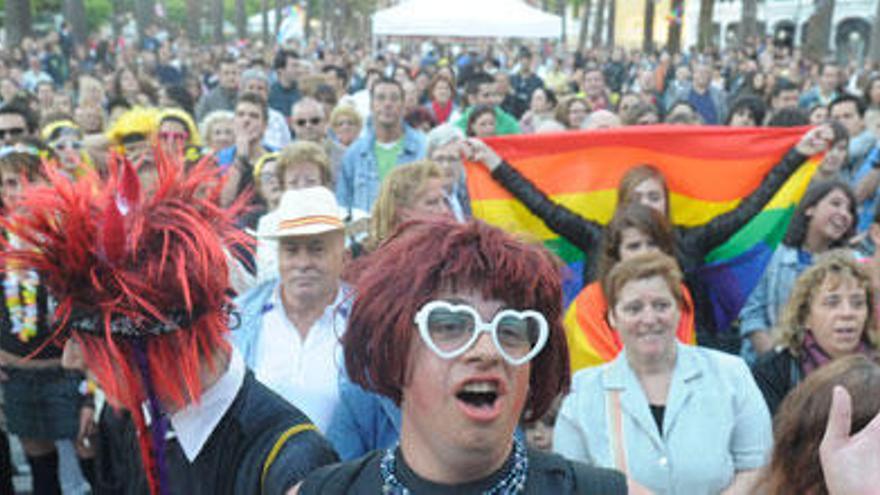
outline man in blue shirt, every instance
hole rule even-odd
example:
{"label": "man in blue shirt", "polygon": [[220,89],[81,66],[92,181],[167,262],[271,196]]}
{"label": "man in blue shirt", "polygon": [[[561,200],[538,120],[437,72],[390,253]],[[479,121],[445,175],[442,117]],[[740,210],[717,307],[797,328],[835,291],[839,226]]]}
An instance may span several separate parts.
{"label": "man in blue shirt", "polygon": [[397,165],[412,162],[423,158],[425,154],[425,139],[422,134],[406,125],[403,120],[404,104],[404,91],[400,83],[392,79],[383,77],[374,82],[370,89],[370,102],[371,116],[362,136],[350,145],[343,158],[341,171],[336,183],[336,196],[341,207],[351,209],[356,208],[369,212],[378,195],[379,186],[385,174]]}
{"label": "man in blue shirt", "polygon": [[727,109],[725,99],[725,95],[718,89],[711,86],[712,69],[708,64],[700,63],[694,67],[693,82],[684,99],[692,104],[707,125],[718,125],[725,122],[727,114]]}

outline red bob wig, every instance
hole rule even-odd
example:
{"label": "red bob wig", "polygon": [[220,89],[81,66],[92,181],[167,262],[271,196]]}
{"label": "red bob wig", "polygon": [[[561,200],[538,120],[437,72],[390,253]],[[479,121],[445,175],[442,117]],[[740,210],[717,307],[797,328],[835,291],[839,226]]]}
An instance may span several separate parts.
{"label": "red bob wig", "polygon": [[462,224],[446,219],[429,219],[402,224],[393,236],[374,253],[359,261],[360,269],[354,282],[357,294],[343,340],[346,366],[351,379],[366,389],[390,397],[399,405],[407,374],[412,340],[417,334],[413,320],[418,309],[444,288],[468,287],[481,291],[484,297],[504,301],[513,309],[531,309],[541,312],[549,323],[549,338],[544,350],[531,362],[530,389],[524,420],[539,419],[550,407],[555,397],[567,391],[570,383],[569,359],[562,322],[562,295],[558,260],[542,247],[520,242],[507,233],[476,220]]}

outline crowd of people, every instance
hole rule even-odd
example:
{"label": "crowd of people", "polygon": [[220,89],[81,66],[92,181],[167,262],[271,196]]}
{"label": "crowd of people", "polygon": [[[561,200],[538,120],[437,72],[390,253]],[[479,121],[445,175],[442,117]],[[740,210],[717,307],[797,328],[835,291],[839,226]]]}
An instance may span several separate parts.
{"label": "crowd of people", "polygon": [[[73,442],[79,467],[93,494],[174,493],[793,493],[876,494],[880,488],[880,330],[877,326],[880,274],[880,66],[805,60],[798,50],[765,42],[720,52],[648,53],[615,47],[571,53],[543,44],[465,46],[438,42],[375,49],[289,41],[274,47],[255,42],[205,47],[153,26],[142,40],[74,42],[67,29],[24,41],[0,55],[0,186],[4,304],[0,310],[0,372],[5,430],[0,437],[0,493],[14,493],[8,434],[17,437],[26,456],[34,495],[61,494],[57,441]],[[556,203],[482,140],[493,136],[575,132],[648,125],[805,127],[802,137],[735,208],[700,227],[671,225],[669,188],[664,174],[650,163],[632,168],[621,178],[612,220],[604,226]],[[699,271],[707,255],[755,216],[810,156],[821,161],[760,281],[744,306],[733,333],[717,327]],[[597,341],[588,345],[566,323],[559,259],[546,250],[472,217],[464,160],[486,168],[497,183],[590,260],[580,295],[592,311],[578,316]],[[570,363],[569,347],[600,350]]]}

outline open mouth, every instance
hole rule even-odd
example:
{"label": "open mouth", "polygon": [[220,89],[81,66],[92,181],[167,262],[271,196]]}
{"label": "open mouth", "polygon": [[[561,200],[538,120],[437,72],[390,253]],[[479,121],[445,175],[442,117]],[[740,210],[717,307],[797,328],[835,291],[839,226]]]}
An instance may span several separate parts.
{"label": "open mouth", "polygon": [[490,380],[474,380],[464,383],[455,395],[460,411],[470,420],[478,422],[489,422],[495,420],[501,415],[502,403],[500,399],[504,392],[501,382],[495,378]]}
{"label": "open mouth", "polygon": [[846,336],[853,336],[857,335],[858,331],[858,329],[854,327],[844,327],[840,328],[836,328],[834,331],[836,334]]}
{"label": "open mouth", "polygon": [[841,232],[845,232],[849,227],[849,222],[842,218],[832,218],[829,223],[834,229]]}
{"label": "open mouth", "polygon": [[472,407],[481,408],[491,408],[495,403],[498,397],[497,383],[491,382],[471,382],[466,384],[462,388],[456,395],[459,400]]}

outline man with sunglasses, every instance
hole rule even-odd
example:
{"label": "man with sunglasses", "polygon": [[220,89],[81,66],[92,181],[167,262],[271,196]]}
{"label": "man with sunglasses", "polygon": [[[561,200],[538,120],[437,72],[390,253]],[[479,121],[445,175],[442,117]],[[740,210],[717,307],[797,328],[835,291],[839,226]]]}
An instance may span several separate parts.
{"label": "man with sunglasses", "polygon": [[35,120],[30,110],[19,101],[14,100],[6,104],[0,106],[0,144],[5,146],[10,145],[24,137],[32,136],[35,128]]}
{"label": "man with sunglasses", "polygon": [[291,112],[290,125],[296,140],[303,140],[323,144],[327,136],[327,122],[323,106],[316,100],[310,97],[306,97],[294,104]]}

